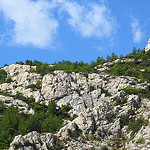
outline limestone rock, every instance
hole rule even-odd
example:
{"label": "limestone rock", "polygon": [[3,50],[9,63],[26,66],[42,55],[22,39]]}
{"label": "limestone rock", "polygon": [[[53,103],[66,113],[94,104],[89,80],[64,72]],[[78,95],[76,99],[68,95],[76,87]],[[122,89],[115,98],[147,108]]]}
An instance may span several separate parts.
{"label": "limestone rock", "polygon": [[20,135],[16,136],[13,141],[10,145],[10,146],[9,150],[25,150],[23,149],[32,150],[37,149],[42,150],[46,150],[53,149],[55,147],[57,139],[57,137],[51,133],[43,134],[37,133],[36,131],[32,131],[34,132],[31,132],[24,136]]}
{"label": "limestone rock", "polygon": [[36,66],[24,65],[17,64],[13,64],[8,66],[3,67],[3,68],[8,74],[8,75],[12,76],[15,74],[13,73],[20,72],[18,73],[28,71],[32,68],[36,68]]}
{"label": "limestone rock", "polygon": [[121,91],[111,97],[110,99],[110,103],[113,105],[117,105],[120,104],[122,99],[125,99],[123,98],[127,95],[126,94],[124,91]]}
{"label": "limestone rock", "polygon": [[12,105],[14,105],[14,107],[16,107],[19,111],[20,112],[24,112],[26,114],[34,114],[34,111],[31,107],[30,110],[28,104],[24,102],[21,100],[13,99],[15,98],[11,97],[0,95],[0,101],[3,101],[6,106],[8,107]]}
{"label": "limestone rock", "polygon": [[150,51],[150,38],[148,42],[148,43],[145,49],[145,51],[146,53],[149,49]]}

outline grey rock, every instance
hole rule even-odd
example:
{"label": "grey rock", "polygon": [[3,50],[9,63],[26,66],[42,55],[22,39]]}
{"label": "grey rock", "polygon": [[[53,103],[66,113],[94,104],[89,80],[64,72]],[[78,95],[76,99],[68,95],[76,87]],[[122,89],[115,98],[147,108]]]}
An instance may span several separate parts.
{"label": "grey rock", "polygon": [[35,131],[31,132],[24,136],[20,135],[15,137],[13,141],[10,145],[10,146],[9,150],[19,150],[23,149],[24,150],[24,149],[31,150],[37,149],[42,150],[53,149],[55,147],[57,139],[57,137],[51,133],[47,133],[46,135],[46,133],[41,135]]}

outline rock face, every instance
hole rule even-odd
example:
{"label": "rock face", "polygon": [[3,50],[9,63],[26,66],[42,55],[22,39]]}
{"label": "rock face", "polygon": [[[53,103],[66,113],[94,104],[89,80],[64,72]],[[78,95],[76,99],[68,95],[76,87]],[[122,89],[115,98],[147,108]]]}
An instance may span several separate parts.
{"label": "rock face", "polygon": [[9,107],[9,106],[14,105],[14,107],[15,107],[20,111],[18,112],[22,112],[26,114],[34,114],[34,110],[31,108],[29,108],[28,104],[22,101],[23,100],[14,99],[14,98],[1,95],[0,96],[0,101],[3,101],[6,106]]}
{"label": "rock face", "polygon": [[148,42],[148,43],[145,49],[145,51],[146,53],[149,49],[150,51],[150,38]]}
{"label": "rock face", "polygon": [[[72,150],[76,149],[80,150],[85,149],[94,149],[99,150],[107,149],[112,150],[114,149],[145,150],[150,148],[150,142],[149,144],[150,136],[149,125],[150,117],[150,100],[139,96],[140,95],[127,94],[122,90],[125,88],[130,87],[150,90],[150,84],[146,82],[142,83],[137,79],[133,77],[121,76],[117,77],[104,73],[98,73],[100,74],[93,73],[86,75],[82,73],[66,73],[62,71],[54,71],[53,73],[42,76],[36,73],[31,73],[29,70],[36,67],[33,66],[14,64],[13,65],[7,66],[3,68],[11,78],[13,82],[0,84],[0,89],[1,93],[7,93],[7,96],[0,94],[0,99],[7,107],[13,104],[19,111],[28,114],[34,114],[34,110],[28,106],[28,104],[21,100],[13,97],[17,92],[21,92],[26,97],[34,96],[36,102],[44,103],[48,105],[50,101],[54,100],[60,106],[69,103],[72,107],[69,113],[73,116],[74,114],[79,116],[75,120],[71,121],[66,125],[55,135],[51,133],[44,133],[40,134],[35,131],[31,132],[24,136],[20,135],[16,136],[10,145],[10,150],[30,150],[37,149],[42,150],[57,149],[59,144],[60,145],[59,149],[65,149]],[[122,117],[137,118],[143,118],[147,120],[147,124],[143,125],[137,133],[132,138],[132,132],[126,122],[123,124],[121,119]],[[133,61],[132,59],[128,60],[115,60],[115,62],[104,64],[101,68],[108,69],[115,63],[118,61],[126,62]],[[31,85],[36,85],[40,83],[40,88],[34,89]]]}
{"label": "rock face", "polygon": [[56,136],[51,133],[44,134],[40,134],[35,131],[34,131],[32,132],[31,132],[24,136],[20,135],[16,136],[13,141],[10,145],[10,146],[9,150],[33,150],[37,149],[40,150],[45,150],[54,149],[56,144],[57,138]]}

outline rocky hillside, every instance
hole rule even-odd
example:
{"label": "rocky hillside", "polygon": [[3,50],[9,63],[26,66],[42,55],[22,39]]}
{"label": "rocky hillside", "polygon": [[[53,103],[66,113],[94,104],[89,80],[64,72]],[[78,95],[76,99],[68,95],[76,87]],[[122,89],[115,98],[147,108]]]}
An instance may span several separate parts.
{"label": "rocky hillside", "polygon": [[[96,71],[87,73],[55,70],[46,74],[40,74],[32,70],[36,70],[36,66],[22,64],[14,64],[1,68],[1,70],[5,70],[5,81],[0,83],[0,111],[1,117],[0,124],[0,145],[1,149],[20,150],[32,150],[36,149],[43,150],[59,149],[78,150],[115,150],[119,149],[124,150],[124,149],[133,150],[149,150],[150,148],[150,83],[135,77],[126,76],[122,75],[118,76],[114,75],[111,71],[112,67],[118,63],[132,63],[134,59],[125,58],[95,66],[94,65]],[[18,126],[14,131],[5,118],[9,114],[8,109],[12,114],[12,109],[16,114],[18,110],[19,119],[14,123],[15,127]],[[34,122],[42,120],[41,127],[37,128],[38,122],[32,129],[28,127],[34,125],[27,122],[28,118],[31,121],[32,116],[36,116]],[[58,118],[63,115],[60,128],[50,128],[50,124],[57,126],[60,120],[56,123],[54,119],[53,119],[56,114]],[[50,109],[51,102],[55,102],[56,109],[53,113],[53,117],[50,117],[50,113],[46,114]],[[13,115],[10,118],[11,122],[10,124],[13,124]],[[26,116],[23,123],[19,120]],[[5,141],[5,134],[10,135]],[[62,111],[62,107],[65,108],[66,112]],[[46,119],[47,116],[50,120]]]}

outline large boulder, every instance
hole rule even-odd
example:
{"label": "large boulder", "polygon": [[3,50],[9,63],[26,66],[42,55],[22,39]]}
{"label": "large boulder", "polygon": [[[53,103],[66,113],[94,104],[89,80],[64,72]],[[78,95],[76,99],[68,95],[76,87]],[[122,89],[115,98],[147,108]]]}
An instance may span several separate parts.
{"label": "large boulder", "polygon": [[57,138],[54,134],[50,133],[41,134],[36,132],[37,131],[32,131],[34,132],[31,132],[24,136],[20,135],[16,136],[10,145],[10,146],[9,150],[36,150],[34,149],[43,150],[47,150],[54,149],[56,144]]}

